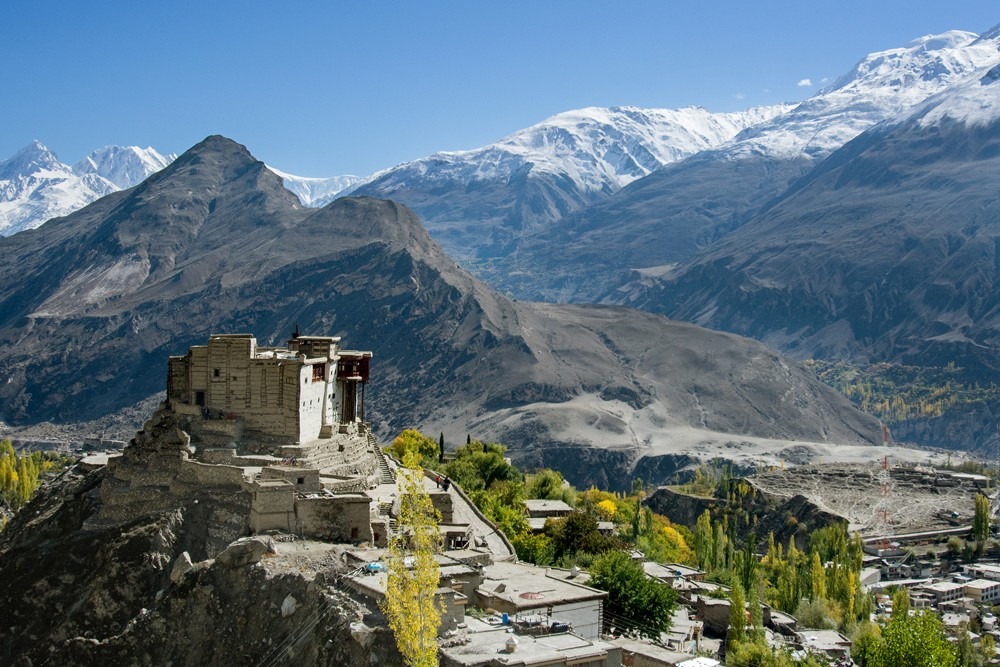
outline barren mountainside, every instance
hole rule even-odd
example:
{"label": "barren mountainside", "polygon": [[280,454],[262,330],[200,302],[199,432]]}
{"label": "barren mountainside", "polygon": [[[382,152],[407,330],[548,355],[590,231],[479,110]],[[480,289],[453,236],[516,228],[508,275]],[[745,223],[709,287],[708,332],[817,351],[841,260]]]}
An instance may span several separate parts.
{"label": "barren mountainside", "polygon": [[236,143],[211,136],[135,189],[111,195],[70,216],[0,241],[8,262],[0,270],[0,372],[11,380],[0,389],[4,422],[79,421],[116,411],[163,390],[167,355],[181,353],[216,332],[253,332],[263,344],[284,342],[293,329],[343,336],[345,345],[375,352],[368,418],[385,437],[411,424],[444,433],[451,444],[464,440],[466,434],[505,441],[525,453],[559,445],[613,449],[625,468],[645,453],[660,455],[705,441],[755,438],[858,445],[877,440],[877,424],[802,369],[753,341],[622,308],[544,305],[509,300],[474,279],[438,248],[410,210],[392,202],[363,198],[343,198],[321,209],[303,209],[277,177]]}

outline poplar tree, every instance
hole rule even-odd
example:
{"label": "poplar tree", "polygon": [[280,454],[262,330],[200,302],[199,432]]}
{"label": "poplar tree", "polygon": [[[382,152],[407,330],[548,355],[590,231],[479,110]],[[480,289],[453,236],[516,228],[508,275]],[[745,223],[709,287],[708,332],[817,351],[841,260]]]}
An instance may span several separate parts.
{"label": "poplar tree", "polygon": [[390,542],[386,596],[381,606],[395,636],[398,649],[408,667],[436,667],[438,663],[437,636],[441,621],[442,609],[435,595],[440,580],[438,563],[435,557],[440,548],[439,516],[426,489],[418,452],[411,450],[406,453],[403,463],[406,469],[401,472],[402,489],[396,533]]}
{"label": "poplar tree", "polygon": [[711,571],[713,563],[713,532],[710,512],[706,509],[697,519],[694,536],[694,546],[698,567],[706,571]]}
{"label": "poplar tree", "polygon": [[812,551],[810,567],[810,601],[823,600],[826,596],[826,576],[818,551]]}
{"label": "poplar tree", "polygon": [[730,613],[728,634],[727,636],[728,646],[732,647],[734,643],[742,642],[746,640],[746,614],[744,593],[740,581],[738,577],[734,577],[730,597]]}
{"label": "poplar tree", "polygon": [[975,511],[972,526],[972,537],[978,543],[983,544],[988,540],[990,531],[989,504],[989,498],[981,493],[977,493],[975,497]]}

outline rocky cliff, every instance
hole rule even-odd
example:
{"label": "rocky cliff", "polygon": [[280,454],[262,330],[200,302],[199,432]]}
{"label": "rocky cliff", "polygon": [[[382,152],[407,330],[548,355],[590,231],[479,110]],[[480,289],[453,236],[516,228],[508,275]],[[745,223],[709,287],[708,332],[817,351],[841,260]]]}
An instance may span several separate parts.
{"label": "rocky cliff", "polygon": [[390,633],[376,608],[351,598],[336,583],[345,566],[330,548],[303,550],[304,545],[276,544],[266,538],[235,539],[245,531],[231,517],[240,514],[241,494],[221,485],[186,486],[170,464],[180,453],[170,415],[161,411],[129,445],[113,471],[103,468],[85,475],[74,468],[46,487],[0,534],[0,605],[6,618],[0,629],[0,663],[14,665],[108,665],[222,664],[243,665],[280,664],[327,665],[402,664]]}

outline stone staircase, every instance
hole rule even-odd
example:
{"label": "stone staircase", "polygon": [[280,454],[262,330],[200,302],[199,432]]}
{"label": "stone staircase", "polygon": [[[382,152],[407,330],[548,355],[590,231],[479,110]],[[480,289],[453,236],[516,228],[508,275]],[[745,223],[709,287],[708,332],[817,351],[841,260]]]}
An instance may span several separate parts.
{"label": "stone staircase", "polygon": [[391,468],[383,452],[371,436],[369,436],[373,450],[375,451],[378,466],[381,476],[380,480],[382,484],[395,484],[396,479],[395,474]]}
{"label": "stone staircase", "polygon": [[389,539],[397,533],[398,523],[396,518],[392,517],[391,512],[392,502],[379,502],[378,511],[379,516],[385,517],[388,519],[389,533]]}

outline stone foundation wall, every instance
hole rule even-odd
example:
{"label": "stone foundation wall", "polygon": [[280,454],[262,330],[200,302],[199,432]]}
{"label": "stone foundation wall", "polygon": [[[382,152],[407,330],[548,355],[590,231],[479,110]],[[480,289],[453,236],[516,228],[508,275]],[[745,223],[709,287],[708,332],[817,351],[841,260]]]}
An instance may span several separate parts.
{"label": "stone foundation wall", "polygon": [[372,542],[373,536],[370,515],[370,498],[361,494],[351,494],[312,498],[297,498],[295,503],[298,528],[304,536],[335,542],[351,543]]}
{"label": "stone foundation wall", "polygon": [[315,493],[321,490],[319,469],[288,466],[269,466],[262,469],[261,478],[265,480],[285,480],[294,486],[296,493]]}

